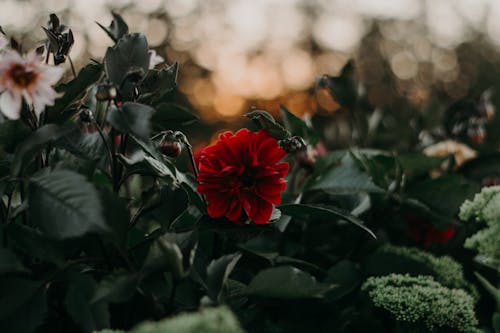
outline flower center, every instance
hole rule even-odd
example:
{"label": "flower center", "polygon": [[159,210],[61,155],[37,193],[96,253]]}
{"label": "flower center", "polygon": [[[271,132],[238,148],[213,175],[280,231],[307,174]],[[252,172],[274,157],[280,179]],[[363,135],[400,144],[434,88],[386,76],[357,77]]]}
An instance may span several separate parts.
{"label": "flower center", "polygon": [[32,71],[27,71],[25,66],[24,66],[20,64],[15,64],[17,65],[12,66],[9,72],[10,75],[9,75],[12,80],[17,86],[25,88],[29,86],[35,81],[37,77],[37,73]]}
{"label": "flower center", "polygon": [[253,186],[254,184],[254,179],[253,175],[245,173],[246,174],[241,175],[240,178],[241,184],[242,184],[244,188],[249,188]]}

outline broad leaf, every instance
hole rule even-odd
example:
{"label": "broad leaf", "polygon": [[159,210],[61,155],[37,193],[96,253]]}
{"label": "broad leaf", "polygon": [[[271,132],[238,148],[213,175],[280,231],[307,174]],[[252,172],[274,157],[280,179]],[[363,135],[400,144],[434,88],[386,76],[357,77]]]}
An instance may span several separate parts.
{"label": "broad leaf", "polygon": [[161,103],[155,106],[157,112],[153,115],[152,120],[153,127],[158,130],[173,129],[177,127],[191,124],[197,121],[198,117],[194,114],[190,112],[185,108],[179,105],[171,103]]}
{"label": "broad leaf", "polygon": [[9,153],[14,153],[15,149],[23,140],[29,136],[31,132],[29,127],[20,120],[7,120],[0,124],[0,145],[5,151]]}
{"label": "broad leaf", "polygon": [[317,282],[315,278],[308,273],[291,266],[281,266],[267,269],[258,273],[251,281],[246,290],[246,294],[263,298],[284,299],[290,300],[295,299],[322,298],[326,292],[330,290],[333,286]]}
{"label": "broad leaf", "polygon": [[348,294],[354,290],[358,287],[361,281],[361,274],[359,270],[354,263],[348,260],[342,260],[328,270],[327,276],[324,282],[336,285],[336,287],[329,292],[328,292],[326,297],[330,300],[335,300],[344,296]]}
{"label": "broad leaf", "polygon": [[0,275],[8,273],[23,273],[28,271],[19,259],[14,253],[7,249],[0,249]]}
{"label": "broad leaf", "polygon": [[360,192],[377,193],[384,193],[383,189],[376,185],[370,175],[364,171],[360,169],[353,157],[349,154],[347,154],[343,157],[340,165],[327,170],[318,176],[308,189],[309,190],[321,190],[331,194],[356,194]]}
{"label": "broad leaf", "polygon": [[64,301],[68,313],[77,325],[78,324],[84,331],[89,333],[101,328],[109,327],[109,315],[107,306],[104,302],[90,303],[91,298],[94,294],[97,284],[91,276],[82,274],[72,274],[70,282]]}
{"label": "broad leaf", "polygon": [[56,100],[54,105],[49,107],[46,109],[47,117],[47,122],[54,122],[61,123],[71,117],[77,110],[77,108],[70,109],[71,104],[79,98],[83,97],[86,91],[86,89],[99,80],[102,74],[102,66],[99,64],[89,64],[80,70],[77,77],[65,84],[58,85],[56,89],[63,96]]}
{"label": "broad leaf", "polygon": [[90,303],[97,304],[102,301],[115,303],[124,302],[130,299],[135,292],[138,280],[138,276],[139,275],[120,271],[105,276],[98,284],[93,294],[90,298]]}
{"label": "broad leaf", "polygon": [[232,271],[241,257],[241,254],[237,253],[223,256],[217,259],[212,261],[207,268],[207,280],[208,294],[212,300],[216,302],[219,301],[222,289]]}
{"label": "broad leaf", "polygon": [[156,110],[151,107],[143,104],[130,102],[126,102],[121,109],[110,109],[106,120],[116,129],[119,131],[127,133],[131,133],[135,135],[139,138],[145,141],[149,140],[149,136],[151,131],[151,125],[150,120]]}
{"label": "broad leaf", "polygon": [[137,68],[142,69],[145,74],[148,70],[150,58],[148,45],[145,36],[140,33],[134,33],[130,34],[127,34],[120,38],[115,46],[107,49],[104,59],[106,73],[110,81],[117,86],[121,86],[124,79],[128,74],[130,70],[137,69]]}
{"label": "broad leaf", "polygon": [[316,219],[329,220],[334,220],[341,219],[350,222],[364,230],[370,234],[374,238],[376,238],[375,234],[368,228],[364,225],[363,221],[352,215],[346,212],[340,210],[336,208],[329,206],[327,207],[310,205],[300,204],[285,204],[278,207],[283,214],[291,216],[295,218],[300,218],[306,220]]}
{"label": "broad leaf", "polygon": [[62,239],[81,236],[91,231],[106,231],[108,228],[103,217],[102,208],[97,190],[81,175],[72,171],[66,170],[58,170],[50,171],[44,170],[31,178],[29,182],[29,213],[33,220],[37,222],[41,229],[48,235],[54,238]]}
{"label": "broad leaf", "polygon": [[255,110],[244,115],[251,119],[259,128],[267,130],[270,135],[278,140],[282,140],[291,136],[291,133],[288,131],[273,118],[268,112],[261,110]]}
{"label": "broad leaf", "polygon": [[128,33],[129,29],[127,24],[122,17],[118,14],[114,12],[112,12],[113,19],[109,27],[105,27],[99,23],[97,23],[115,43],[122,37],[126,34]]}
{"label": "broad leaf", "polygon": [[293,135],[299,136],[306,139],[311,146],[315,146],[319,139],[315,131],[306,124],[303,120],[291,113],[284,105],[280,105],[280,109],[284,124],[288,131]]}
{"label": "broad leaf", "polygon": [[27,163],[28,162],[38,155],[39,152],[48,144],[58,139],[72,130],[72,126],[63,127],[53,124],[49,124],[41,127],[34,132],[23,142],[17,147],[11,167],[11,171],[13,175],[19,175]]}

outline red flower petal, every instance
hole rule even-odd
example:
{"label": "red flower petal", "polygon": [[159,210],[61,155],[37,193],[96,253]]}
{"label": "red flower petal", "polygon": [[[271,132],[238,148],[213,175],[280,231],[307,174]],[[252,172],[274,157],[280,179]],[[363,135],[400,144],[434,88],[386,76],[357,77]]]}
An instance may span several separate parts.
{"label": "red flower petal", "polygon": [[215,144],[205,148],[197,154],[196,161],[199,171],[197,191],[205,195],[208,202],[208,212],[211,217],[219,217],[224,216],[234,222],[238,222],[244,212],[253,221],[258,224],[264,224],[268,222],[272,213],[273,205],[281,203],[281,193],[286,189],[286,183],[283,178],[287,175],[289,168],[288,163],[279,161],[287,154],[280,148],[277,140],[271,137],[266,131],[262,130],[256,133],[252,132],[247,129],[242,129],[234,134],[227,132],[220,135],[218,140]]}

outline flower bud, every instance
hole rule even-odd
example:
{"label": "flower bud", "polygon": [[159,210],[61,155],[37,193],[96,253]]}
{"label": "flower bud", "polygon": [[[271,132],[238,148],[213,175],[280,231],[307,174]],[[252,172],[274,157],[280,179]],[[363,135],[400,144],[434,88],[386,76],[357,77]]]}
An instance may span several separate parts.
{"label": "flower bud", "polygon": [[116,88],[112,85],[106,84],[102,84],[97,87],[96,95],[95,96],[97,100],[101,101],[112,100],[116,98],[117,96],[117,92]]}
{"label": "flower bud", "polygon": [[177,157],[181,154],[182,150],[182,148],[181,144],[177,141],[172,139],[166,138],[160,142],[159,149],[162,154],[168,157]]}
{"label": "flower bud", "polygon": [[280,147],[288,153],[293,153],[298,151],[302,149],[306,146],[304,139],[299,136],[294,136],[279,141],[279,143]]}

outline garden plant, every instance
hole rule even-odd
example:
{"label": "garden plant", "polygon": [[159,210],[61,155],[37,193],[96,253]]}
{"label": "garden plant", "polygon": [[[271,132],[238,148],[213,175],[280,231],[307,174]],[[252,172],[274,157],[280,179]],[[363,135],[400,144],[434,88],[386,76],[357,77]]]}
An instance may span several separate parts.
{"label": "garden plant", "polygon": [[[192,126],[201,120],[178,100],[177,74],[184,69],[175,62],[167,63],[152,49],[143,33],[131,32],[122,17],[114,12],[111,25],[98,24],[109,36],[111,45],[101,59],[93,59],[84,67],[76,68],[71,59],[74,34],[53,13],[44,29],[47,40],[31,51],[2,29],[0,45],[0,332],[13,333],[47,332],[130,332],[134,333],[239,332],[500,332],[500,186],[500,152],[480,148],[495,114],[491,90],[476,92],[453,105],[442,107],[441,117],[431,125],[417,112],[405,119],[397,111],[384,113],[371,106],[356,75],[356,62],[349,61],[338,76],[321,75],[310,92],[323,93],[336,102],[343,117],[300,118],[282,105],[279,115],[252,107],[246,114],[246,126],[233,132],[223,132],[208,146],[194,148]],[[349,124],[349,144],[334,150],[326,126],[331,119]],[[429,132],[436,144],[423,144],[418,135]],[[411,126],[420,121],[418,132]]]}

